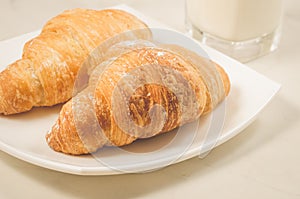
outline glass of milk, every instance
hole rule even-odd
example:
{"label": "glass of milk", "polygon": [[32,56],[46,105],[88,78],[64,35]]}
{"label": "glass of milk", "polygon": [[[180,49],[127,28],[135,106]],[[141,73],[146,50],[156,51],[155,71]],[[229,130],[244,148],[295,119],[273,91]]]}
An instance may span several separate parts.
{"label": "glass of milk", "polygon": [[242,62],[247,62],[275,50],[278,46],[280,35],[280,28],[282,12],[283,9],[282,0],[186,0],[186,23],[188,31],[193,37],[210,46]]}

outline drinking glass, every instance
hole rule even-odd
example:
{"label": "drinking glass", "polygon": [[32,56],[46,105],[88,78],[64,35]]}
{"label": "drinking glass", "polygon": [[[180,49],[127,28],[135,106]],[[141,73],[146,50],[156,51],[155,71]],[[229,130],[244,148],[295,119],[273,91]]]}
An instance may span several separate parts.
{"label": "drinking glass", "polygon": [[198,40],[242,62],[247,62],[275,50],[278,46],[280,38],[283,7],[283,0],[186,0],[186,25],[187,29],[192,36]]}

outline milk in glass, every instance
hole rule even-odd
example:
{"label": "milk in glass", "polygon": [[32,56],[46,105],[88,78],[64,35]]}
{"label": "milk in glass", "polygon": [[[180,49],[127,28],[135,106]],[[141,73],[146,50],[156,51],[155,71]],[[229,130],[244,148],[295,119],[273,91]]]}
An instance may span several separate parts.
{"label": "milk in glass", "polygon": [[[250,40],[254,40],[259,45],[256,49],[252,42],[250,46],[250,50],[263,51],[267,51],[274,47],[274,42],[278,42],[278,29],[280,26],[282,11],[282,0],[186,0],[186,19],[191,31],[196,38],[204,40],[218,40],[218,44],[214,41],[209,41],[212,46],[217,48],[219,47],[221,51],[226,51],[226,46],[221,46],[228,42],[228,45],[238,45],[240,50],[242,44],[238,42],[244,42],[245,49]],[[233,46],[229,46],[228,51],[235,54],[240,53]],[[255,53],[258,53],[258,56],[266,52],[253,52],[253,56],[248,51],[248,55],[253,57]],[[247,56],[247,53],[243,52],[243,57]]]}

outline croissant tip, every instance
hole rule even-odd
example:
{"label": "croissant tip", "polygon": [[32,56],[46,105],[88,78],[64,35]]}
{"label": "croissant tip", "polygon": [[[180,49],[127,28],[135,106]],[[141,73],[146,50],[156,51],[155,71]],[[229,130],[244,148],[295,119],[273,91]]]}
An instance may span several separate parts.
{"label": "croissant tip", "polygon": [[0,115],[5,114],[4,108],[3,105],[3,93],[1,85],[0,88]]}
{"label": "croissant tip", "polygon": [[46,137],[46,141],[50,148],[51,148],[55,151],[60,152],[62,151],[58,141],[54,138],[53,133],[50,131],[46,134],[45,139]]}
{"label": "croissant tip", "polygon": [[76,156],[77,155],[90,154],[90,153],[86,148],[81,146],[79,147],[69,146],[65,144],[67,143],[63,143],[57,138],[59,137],[58,135],[62,133],[57,127],[58,124],[55,124],[51,130],[47,132],[45,138],[48,145],[51,149],[57,152],[61,152],[62,153]]}

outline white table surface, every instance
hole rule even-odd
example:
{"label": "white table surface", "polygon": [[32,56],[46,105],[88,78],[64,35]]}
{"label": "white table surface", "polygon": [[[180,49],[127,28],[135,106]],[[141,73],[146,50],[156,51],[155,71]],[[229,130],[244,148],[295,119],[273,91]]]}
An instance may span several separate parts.
{"label": "white table surface", "polygon": [[[300,63],[300,0],[285,0],[285,11],[282,40],[279,49],[273,53],[251,62],[247,63],[249,67],[282,84],[280,92],[251,125],[239,135],[215,149],[205,159],[195,158],[183,162],[154,172],[142,174],[131,174],[112,176],[102,176],[86,177],[60,173],[35,166],[12,157],[0,151],[0,198],[62,198],[66,199],[73,198],[124,198],[230,198],[270,198],[275,199],[279,198],[300,199],[300,193]],[[124,3],[147,15],[180,31],[184,31],[184,0],[125,0],[121,1],[111,0],[26,0],[0,0],[0,41],[41,28],[48,19],[69,8],[80,7],[99,8]]]}

